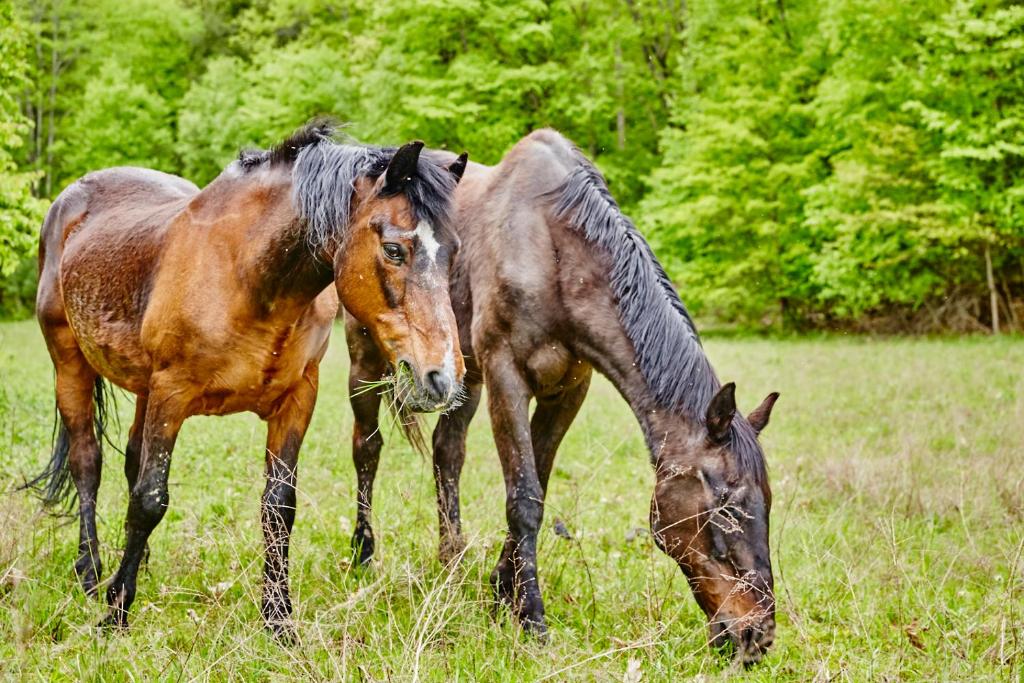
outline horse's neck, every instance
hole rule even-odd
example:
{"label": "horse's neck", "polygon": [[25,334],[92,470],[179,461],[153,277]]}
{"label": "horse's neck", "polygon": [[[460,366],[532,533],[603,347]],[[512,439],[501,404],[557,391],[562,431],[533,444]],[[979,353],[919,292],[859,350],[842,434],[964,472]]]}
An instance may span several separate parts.
{"label": "horse's neck", "polygon": [[[686,451],[692,438],[702,433],[699,422],[692,412],[678,405],[670,405],[653,390],[643,373],[641,360],[637,355],[634,345],[620,318],[618,307],[610,295],[566,304],[582,313],[573,316],[578,340],[585,340],[585,354],[590,362],[609,379],[632,410],[642,428],[653,462],[667,451]],[[695,378],[678,375],[672,380],[685,384],[692,384]]]}
{"label": "horse's neck", "polygon": [[632,351],[632,346],[620,325],[611,330],[606,328],[602,333],[611,337],[620,336],[618,342],[608,348],[600,360],[594,359],[593,363],[612,383],[630,407],[641,427],[653,462],[657,462],[667,451],[684,450],[692,437],[700,431],[697,420],[678,407],[664,405],[653,393],[641,373],[639,364]]}
{"label": "horse's neck", "polygon": [[258,310],[265,313],[275,310],[295,308],[301,310],[315,299],[334,279],[331,254],[315,254],[308,243],[304,228],[293,209],[289,192],[280,193],[273,204],[267,207],[267,219],[250,230],[252,242],[244,247],[244,271],[250,280],[253,303]]}

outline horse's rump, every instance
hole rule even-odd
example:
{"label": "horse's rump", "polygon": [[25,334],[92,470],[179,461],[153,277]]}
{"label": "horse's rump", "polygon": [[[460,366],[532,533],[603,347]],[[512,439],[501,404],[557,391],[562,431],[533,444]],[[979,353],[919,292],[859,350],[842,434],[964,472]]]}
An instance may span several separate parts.
{"label": "horse's rump", "polygon": [[124,359],[143,359],[139,342],[141,321],[169,225],[199,190],[186,180],[147,169],[115,168],[89,174],[65,189],[51,207],[43,226],[40,243],[40,281],[36,312],[43,325],[70,324],[85,356],[93,366],[124,387],[137,383],[131,379],[147,372]]}

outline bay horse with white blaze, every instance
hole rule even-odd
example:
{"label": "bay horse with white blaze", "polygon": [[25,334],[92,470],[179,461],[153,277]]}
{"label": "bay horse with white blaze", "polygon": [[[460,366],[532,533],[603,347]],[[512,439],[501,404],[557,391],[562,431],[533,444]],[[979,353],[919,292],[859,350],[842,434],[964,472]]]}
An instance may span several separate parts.
{"label": "bay horse with white blaze", "polygon": [[70,493],[69,474],[79,497],[80,551],[74,567],[87,594],[96,594],[101,572],[95,512],[101,469],[102,424],[93,425],[105,379],[138,396],[124,461],[130,492],[123,559],[106,592],[110,612],[103,624],[124,628],[136,591],[136,577],[150,535],[167,510],[169,468],[176,437],[186,417],[252,411],[267,422],[266,481],[261,514],[266,545],[262,613],[268,627],[279,637],[291,638],[288,568],[289,538],[295,514],[297,456],[313,410],[318,388],[318,371],[340,300],[351,316],[362,322],[390,363],[407,368],[402,389],[413,407],[444,408],[458,396],[464,371],[449,294],[447,263],[424,255],[443,247],[454,253],[458,239],[449,227],[450,198],[466,164],[463,156],[443,166],[416,141],[397,150],[334,143],[330,124],[317,122],[300,130],[272,150],[245,152],[202,191],[183,179],[144,168],[115,168],[88,174],[64,190],[48,212],[40,236],[37,314],[56,372],[59,437],[48,469],[31,483],[44,489],[44,500],[53,504]]}
{"label": "bay horse with white blaze", "polygon": [[[617,206],[597,169],[567,140],[552,130],[540,130],[519,141],[495,168],[471,163],[456,193],[454,225],[462,244],[452,272],[451,297],[467,359],[466,400],[451,412],[441,416],[433,434],[433,459],[439,509],[442,562],[458,558],[462,549],[458,495],[467,428],[480,400],[482,381],[487,384],[491,422],[506,481],[508,534],[491,582],[497,600],[510,606],[526,630],[542,634],[547,630],[535,555],[544,499],[556,451],[587,394],[593,367],[611,380],[640,422],[656,473],[649,520],[657,545],[678,563],[708,620],[712,645],[732,645],[737,659],[747,665],[759,661],[775,639],[775,608],[768,538],[771,495],[758,434],[766,425],[778,394],[772,394],[748,417],[737,414],[733,384],[720,385],[683,303],[644,238]],[[359,562],[368,562],[374,550],[370,516],[373,480],[382,443],[377,427],[379,397],[354,391],[351,400],[355,416],[353,451],[358,480],[357,525],[352,541]],[[386,372],[386,358],[362,332],[363,324],[349,317],[346,334],[353,362],[349,390]],[[537,401],[531,418],[529,401]]]}

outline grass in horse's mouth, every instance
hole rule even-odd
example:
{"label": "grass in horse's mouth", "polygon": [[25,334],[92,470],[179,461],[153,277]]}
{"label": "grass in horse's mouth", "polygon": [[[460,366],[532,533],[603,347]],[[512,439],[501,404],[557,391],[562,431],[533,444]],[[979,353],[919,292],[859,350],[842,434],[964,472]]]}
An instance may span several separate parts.
{"label": "grass in horse's mouth", "polygon": [[356,397],[371,393],[382,395],[389,393],[394,389],[395,381],[394,375],[389,375],[377,380],[360,380],[360,386],[351,393],[351,397]]}

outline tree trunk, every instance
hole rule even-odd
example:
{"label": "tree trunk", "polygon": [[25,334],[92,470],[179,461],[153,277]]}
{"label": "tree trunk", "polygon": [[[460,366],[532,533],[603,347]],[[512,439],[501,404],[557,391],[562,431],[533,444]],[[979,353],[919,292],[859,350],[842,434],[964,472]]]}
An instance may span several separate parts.
{"label": "tree trunk", "polygon": [[990,298],[990,303],[992,323],[992,333],[997,335],[1000,334],[998,294],[996,289],[992,266],[990,245],[986,244],[985,249],[985,255],[986,275]]}
{"label": "tree trunk", "polygon": [[51,45],[51,75],[49,87],[49,118],[47,136],[46,161],[46,197],[52,197],[53,169],[53,147],[55,139],[55,117],[57,93],[57,86],[59,71],[58,46],[60,26],[59,19],[59,8],[53,6],[52,16],[53,39]]}

